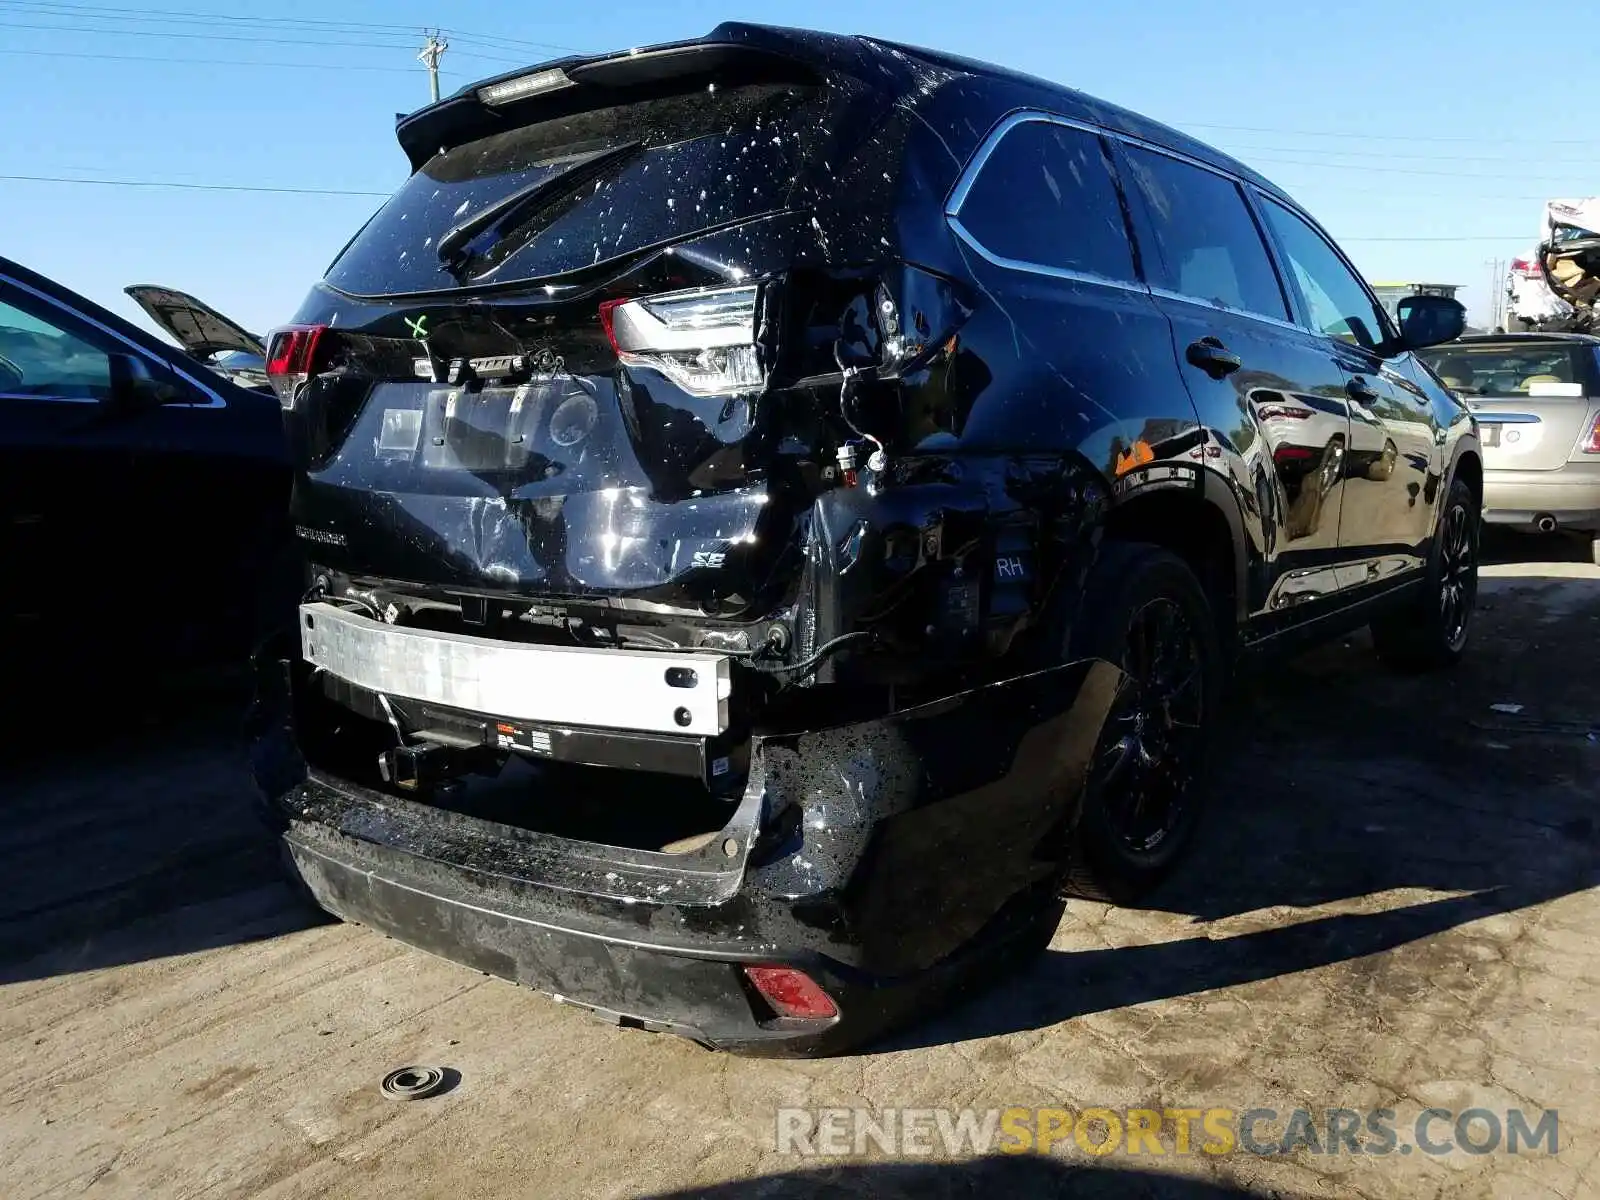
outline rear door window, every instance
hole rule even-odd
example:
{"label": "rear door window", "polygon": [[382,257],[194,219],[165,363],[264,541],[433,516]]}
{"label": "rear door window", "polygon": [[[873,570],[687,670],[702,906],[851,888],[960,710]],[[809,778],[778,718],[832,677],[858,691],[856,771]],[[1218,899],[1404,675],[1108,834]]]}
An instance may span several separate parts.
{"label": "rear door window", "polygon": [[1202,167],[1131,145],[1125,151],[1133,184],[1142,198],[1151,224],[1156,253],[1147,257],[1146,270],[1150,283],[1171,292],[1237,310],[1286,321],[1289,315],[1283,292],[1260,232],[1236,182]]}
{"label": "rear door window", "polygon": [[1296,284],[1305,302],[1309,323],[1316,331],[1373,350],[1387,338],[1387,327],[1380,309],[1362,283],[1325,238],[1307,222],[1273,200],[1265,199],[1262,206],[1267,220],[1282,245]]}
{"label": "rear door window", "polygon": [[960,201],[954,218],[961,229],[991,257],[1010,265],[1044,267],[1123,281],[1136,280],[1126,224],[1106,150],[1099,136],[1080,129],[1044,121],[1028,121],[1015,126],[995,145]]}
{"label": "rear door window", "polygon": [[[327,283],[353,295],[388,295],[532,279],[588,267],[654,245],[785,208],[820,108],[820,89],[786,83],[734,86],[594,108],[521,126],[445,150],[413,174],[346,247],[327,273]],[[536,202],[469,242],[466,253],[442,262],[437,246],[445,233],[517,192],[550,180]],[[599,171],[584,170],[586,163],[613,150]],[[555,178],[574,169],[572,186],[562,187]]]}

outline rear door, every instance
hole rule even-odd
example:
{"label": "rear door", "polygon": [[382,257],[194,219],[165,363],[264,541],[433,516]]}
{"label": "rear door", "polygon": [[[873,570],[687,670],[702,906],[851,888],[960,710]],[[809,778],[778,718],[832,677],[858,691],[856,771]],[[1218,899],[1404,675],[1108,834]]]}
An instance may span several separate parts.
{"label": "rear door", "polygon": [[1486,470],[1543,472],[1559,470],[1575,455],[1600,413],[1600,381],[1597,377],[1595,345],[1573,339],[1519,338],[1515,340],[1457,343],[1423,353],[1422,357],[1451,389],[1463,396],[1479,422]]}
{"label": "rear door", "polygon": [[127,527],[141,520],[138,495],[129,495],[133,462],[104,406],[110,394],[110,356],[105,339],[65,310],[0,275],[0,562],[0,601],[7,657],[28,650],[58,664],[66,653],[96,642],[120,611]]}
{"label": "rear door", "polygon": [[1346,399],[1351,421],[1339,542],[1356,569],[1347,583],[1377,582],[1420,565],[1422,546],[1432,531],[1434,507],[1442,466],[1442,443],[1431,399],[1406,373],[1409,355],[1387,357],[1379,351],[1391,337],[1386,316],[1364,283],[1329,240],[1305,219],[1269,197],[1259,196],[1260,211],[1280,253],[1296,298],[1298,318],[1338,360],[1345,373]]}
{"label": "rear door", "polygon": [[1244,502],[1257,510],[1262,524],[1264,576],[1253,582],[1251,608],[1287,608],[1337,591],[1343,474],[1351,436],[1343,372],[1329,344],[1292,325],[1289,302],[1255,218],[1237,181],[1205,165],[1153,148],[1130,145],[1123,149],[1148,280],[1171,325],[1175,351],[1202,423],[1231,445],[1245,466]]}

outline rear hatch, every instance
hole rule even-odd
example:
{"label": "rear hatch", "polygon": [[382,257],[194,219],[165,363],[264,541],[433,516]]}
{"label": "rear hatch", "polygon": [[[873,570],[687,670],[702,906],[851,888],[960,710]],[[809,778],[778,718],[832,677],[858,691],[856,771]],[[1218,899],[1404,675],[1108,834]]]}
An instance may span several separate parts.
{"label": "rear hatch", "polygon": [[1600,407],[1600,380],[1595,346],[1585,340],[1528,338],[1456,343],[1425,352],[1424,358],[1446,385],[1463,397],[1480,422],[1486,469],[1542,472],[1561,468],[1578,452],[1579,442],[1589,434]]}
{"label": "rear hatch", "polygon": [[290,328],[276,332],[268,359],[303,470],[295,517],[327,566],[359,576],[547,597],[629,592],[677,605],[748,601],[769,577],[777,549],[762,531],[781,522],[771,483],[815,444],[814,415],[769,403],[785,281],[802,243],[815,244],[807,197],[888,109],[888,94],[818,63],[752,44],[699,44],[539,68],[478,86],[401,122],[398,135],[416,171],[349,242]]}

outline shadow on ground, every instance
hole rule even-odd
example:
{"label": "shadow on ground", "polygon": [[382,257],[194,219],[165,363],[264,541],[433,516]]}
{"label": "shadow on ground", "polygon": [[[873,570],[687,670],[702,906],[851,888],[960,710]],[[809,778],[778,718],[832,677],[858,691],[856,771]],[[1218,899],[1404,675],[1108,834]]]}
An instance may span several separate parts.
{"label": "shadow on ground", "polygon": [[[1069,1164],[1046,1157],[991,1157],[956,1163],[853,1165],[783,1174],[659,1194],[650,1200],[840,1200],[860,1197],[933,1199],[962,1197],[1061,1197],[1073,1200],[1223,1200],[1261,1195],[1233,1186],[1110,1167]],[[1290,1200],[1281,1190],[1275,1194]]]}
{"label": "shadow on ground", "polygon": [[0,811],[0,984],[175,955],[282,934],[323,918],[284,883],[275,844],[255,818],[241,723],[249,695],[239,677],[215,674],[147,686],[85,712],[73,706],[40,706],[7,728]]}
{"label": "shadow on ground", "polygon": [[1522,563],[1592,563],[1591,535],[1562,532],[1547,534],[1524,533],[1487,525],[1482,533],[1481,554],[1484,564]]}
{"label": "shadow on ground", "polygon": [[[1146,904],[1193,927],[1193,935],[1144,945],[1047,952],[999,986],[877,1048],[893,1050],[1044,1028],[1082,1015],[1276,977],[1380,953],[1486,917],[1519,910],[1600,885],[1593,779],[1600,773],[1600,681],[1574,648],[1600,646],[1600,578],[1562,580],[1561,603],[1541,608],[1542,580],[1503,579],[1485,588],[1468,657],[1447,676],[1397,677],[1378,664],[1366,634],[1351,636],[1241,683],[1206,798],[1207,811],[1195,846],[1179,870]],[[1334,902],[1358,901],[1397,889],[1421,889],[1458,894],[1403,906],[1323,915],[1292,912]],[[1266,929],[1212,937],[1209,923],[1271,909]],[[1496,705],[1521,705],[1519,713],[1495,711]]]}

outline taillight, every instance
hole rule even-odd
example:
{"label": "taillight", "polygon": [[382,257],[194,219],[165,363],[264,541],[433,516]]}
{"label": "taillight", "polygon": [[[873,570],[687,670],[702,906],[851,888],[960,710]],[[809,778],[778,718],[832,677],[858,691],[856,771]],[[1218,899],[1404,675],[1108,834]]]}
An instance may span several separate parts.
{"label": "taillight", "polygon": [[1257,410],[1258,419],[1263,420],[1288,419],[1307,419],[1313,415],[1311,409],[1273,405],[1265,405]]}
{"label": "taillight", "polygon": [[763,998],[779,1016],[806,1019],[823,1019],[835,1017],[838,1011],[834,1002],[820,986],[805,973],[795,968],[772,966],[744,966],[744,973]]}
{"label": "taillight", "polygon": [[600,306],[600,323],[623,364],[656,368],[686,392],[710,397],[760,389],[765,382],[754,334],[759,290],[755,285],[607,301]]}
{"label": "taillight", "polygon": [[1527,278],[1538,278],[1542,275],[1538,262],[1533,260],[1519,258],[1512,260],[1510,270],[1515,275]]}
{"label": "taillight", "polygon": [[318,367],[317,355],[328,325],[290,325],[277,328],[270,333],[267,346],[266,373],[283,409],[292,409],[299,390]]}
{"label": "taillight", "polygon": [[1597,412],[1592,420],[1587,434],[1579,446],[1581,452],[1587,454],[1595,454],[1600,455],[1600,412]]}

